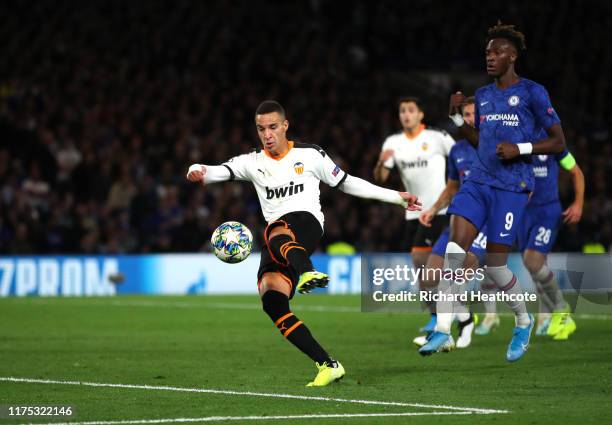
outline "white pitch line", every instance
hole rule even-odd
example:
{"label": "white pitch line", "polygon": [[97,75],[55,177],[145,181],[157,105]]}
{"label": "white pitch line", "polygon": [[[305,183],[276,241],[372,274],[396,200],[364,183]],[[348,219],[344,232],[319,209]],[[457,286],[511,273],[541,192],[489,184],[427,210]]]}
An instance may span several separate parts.
{"label": "white pitch line", "polygon": [[469,412],[482,414],[503,413],[509,413],[509,411],[505,410],[450,406],[446,405],[433,405],[417,403],[394,402],[386,401],[351,399],[333,398],[329,397],[296,395],[279,393],[267,393],[243,391],[226,390],[195,388],[163,386],[141,385],[86,382],[23,378],[13,377],[0,377],[0,381],[23,383],[55,384],[60,385],[72,385],[97,387],[123,388],[149,390],[201,393],[245,396],[279,398],[318,401],[326,401],[346,403],[387,406],[414,407]]}
{"label": "white pitch line", "polygon": [[119,425],[142,424],[180,423],[203,422],[230,421],[262,420],[310,419],[343,418],[382,417],[430,416],[467,415],[473,414],[473,412],[412,412],[390,413],[366,413],[344,414],[326,414],[292,415],[260,416],[212,416],[196,418],[177,418],[155,419],[129,420],[105,421],[69,422],[53,422],[45,424],[41,423],[19,424],[11,424],[14,425]]}
{"label": "white pitch line", "polygon": [[[115,299],[107,302],[87,300],[87,305],[94,305],[136,307],[151,307],[174,308],[199,308],[222,309],[249,310],[261,310],[262,306],[258,303],[205,302],[199,303],[195,303],[176,301],[168,301],[164,302],[147,300],[139,301],[131,301]],[[359,307],[353,306],[334,306],[312,305],[298,305],[293,306],[293,310],[297,312],[304,311],[342,313],[360,313],[363,311]],[[612,316],[605,314],[597,314],[579,313],[574,315],[575,318],[586,320],[596,320],[607,321],[612,319]],[[40,304],[47,304],[48,298],[40,298],[35,301]],[[509,316],[514,314],[503,312],[499,315]],[[398,314],[404,314],[402,311]]]}
{"label": "white pitch line", "polygon": [[[86,300],[86,305],[91,305],[129,307],[151,307],[174,308],[198,308],[225,309],[248,310],[262,310],[261,303],[242,303],[220,302],[210,302],[194,303],[178,301],[163,301],[163,302],[151,300],[133,301],[115,299],[107,301]],[[293,309],[297,311],[332,312],[345,313],[357,313],[361,312],[361,308],[354,306],[339,306],[333,307],[317,305],[298,306]],[[51,298],[42,298],[34,300],[37,304],[50,304]]]}

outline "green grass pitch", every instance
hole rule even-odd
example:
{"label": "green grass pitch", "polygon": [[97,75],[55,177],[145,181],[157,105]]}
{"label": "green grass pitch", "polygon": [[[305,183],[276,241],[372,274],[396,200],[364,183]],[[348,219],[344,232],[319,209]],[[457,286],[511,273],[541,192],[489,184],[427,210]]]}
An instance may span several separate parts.
{"label": "green grass pitch", "polygon": [[[45,405],[74,405],[76,417],[3,418],[0,424],[70,422],[80,423],[107,421],[111,424],[158,419],[197,418],[215,423],[364,424],[471,424],[490,423],[535,424],[608,423],[612,401],[612,321],[603,317],[577,318],[578,330],[568,342],[556,342],[544,337],[532,337],[530,350],[522,360],[510,365],[504,359],[513,319],[504,315],[502,327],[488,337],[475,336],[471,348],[421,359],[411,341],[426,315],[375,313],[360,313],[358,296],[298,295],[292,304],[293,310],[309,327],[319,341],[347,370],[346,378],[333,386],[315,389],[303,386],[316,375],[314,364],[284,339],[261,309],[257,296],[120,297],[110,298],[0,298],[0,405],[40,406]],[[64,381],[132,385],[136,387],[69,385]],[[51,381],[55,383],[8,381],[8,377]],[[177,391],[181,388],[215,390],[220,392]],[[488,415],[473,408],[496,410]],[[347,416],[393,414],[406,416]],[[342,400],[364,400],[370,403],[347,402]],[[288,398],[280,395],[307,396],[303,398]],[[397,402],[397,405],[374,402]],[[346,415],[333,417],[315,415]]]}

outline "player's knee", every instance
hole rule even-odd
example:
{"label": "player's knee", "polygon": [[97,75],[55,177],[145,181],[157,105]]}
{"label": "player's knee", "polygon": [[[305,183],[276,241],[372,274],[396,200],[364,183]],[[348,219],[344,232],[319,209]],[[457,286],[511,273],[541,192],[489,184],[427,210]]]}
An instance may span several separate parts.
{"label": "player's knee", "polygon": [[498,287],[510,289],[507,285],[513,285],[516,280],[512,271],[508,267],[506,264],[501,266],[488,266],[486,269],[486,277],[491,281],[495,283]]}
{"label": "player's knee", "polygon": [[422,289],[435,288],[438,284],[442,274],[442,269],[444,265],[444,258],[437,254],[432,253],[427,260],[426,266],[423,270],[423,273],[419,280],[421,290]]}
{"label": "player's knee", "polygon": [[536,283],[546,282],[552,278],[552,272],[547,265],[548,264],[544,264],[539,267],[539,268],[534,267],[532,272],[531,268],[529,270],[533,279]]}
{"label": "player's knee", "polygon": [[288,298],[285,294],[275,290],[267,290],[263,295],[261,299],[262,301],[262,307],[265,313],[274,321],[275,321],[289,310]]}
{"label": "player's knee", "polygon": [[451,241],[447,243],[446,250],[445,249],[446,254],[461,254],[465,255],[466,253],[466,249],[464,249],[461,245],[456,242],[452,241]]}
{"label": "player's knee", "polygon": [[413,248],[411,252],[411,254],[413,262],[415,268],[420,268],[425,265],[427,261],[430,254],[430,251],[418,251]]}
{"label": "player's knee", "polygon": [[479,261],[477,256],[471,252],[468,252],[467,255],[465,263],[465,268],[467,269],[471,269],[475,270],[479,265]]}
{"label": "player's knee", "polygon": [[295,240],[295,236],[291,230],[286,226],[281,223],[277,225],[270,228],[268,235],[269,240],[270,240],[275,237],[282,235],[286,235]]}
{"label": "player's knee", "polygon": [[438,278],[441,274],[441,269],[432,269],[428,268],[424,270],[424,274],[419,281],[420,289],[429,289],[437,287],[439,280]]}
{"label": "player's knee", "polygon": [[532,276],[538,273],[546,264],[545,259],[543,255],[537,255],[540,253],[533,253],[534,251],[527,250],[523,257],[523,262],[526,268]]}
{"label": "player's knee", "polygon": [[261,279],[259,289],[262,300],[266,293],[271,291],[275,291],[280,293],[284,295],[285,297],[289,297],[291,293],[291,284],[288,279],[277,272],[268,272],[263,275]]}
{"label": "player's knee", "polygon": [[459,244],[451,240],[446,246],[445,255],[445,264],[447,264],[451,267],[459,267],[463,266],[466,256],[466,250],[462,248]]}

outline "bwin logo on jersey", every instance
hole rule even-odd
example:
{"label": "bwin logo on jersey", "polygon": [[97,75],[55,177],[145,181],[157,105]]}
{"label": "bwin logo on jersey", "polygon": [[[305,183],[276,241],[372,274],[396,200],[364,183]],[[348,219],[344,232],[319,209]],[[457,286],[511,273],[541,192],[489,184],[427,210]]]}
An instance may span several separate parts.
{"label": "bwin logo on jersey", "polygon": [[416,158],[418,159],[414,161],[401,161],[400,164],[402,168],[409,168],[407,169],[416,168],[427,167],[429,162],[425,159]]}
{"label": "bwin logo on jersey", "polygon": [[276,198],[283,198],[287,196],[291,196],[304,191],[304,184],[300,184],[294,185],[294,182],[290,182],[290,185],[288,186],[277,188],[273,188],[271,189],[266,186],[266,199],[269,200]]}

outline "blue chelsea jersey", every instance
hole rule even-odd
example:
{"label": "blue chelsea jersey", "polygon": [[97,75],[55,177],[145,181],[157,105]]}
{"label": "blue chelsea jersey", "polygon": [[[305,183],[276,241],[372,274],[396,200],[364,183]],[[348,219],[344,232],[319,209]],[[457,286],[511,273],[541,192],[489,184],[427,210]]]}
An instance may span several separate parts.
{"label": "blue chelsea jersey", "polygon": [[463,139],[456,142],[450,150],[448,160],[448,179],[457,180],[462,184],[466,178],[468,178],[471,172],[475,160],[477,160],[476,150],[467,140]]}
{"label": "blue chelsea jersey", "polygon": [[533,169],[535,177],[535,185],[534,192],[530,200],[528,205],[543,205],[559,201],[558,184],[559,162],[570,153],[566,149],[562,153],[550,155],[532,155]]}
{"label": "blue chelsea jersey", "polygon": [[543,131],[560,122],[559,118],[552,106],[546,88],[530,80],[522,78],[517,83],[504,90],[498,88],[494,83],[478,89],[475,95],[475,124],[479,132],[478,160],[474,164],[470,178],[477,182],[508,191],[523,192],[534,190],[534,175],[531,160],[528,156],[522,156],[510,161],[501,161],[496,154],[496,146],[501,142],[517,143],[536,142],[542,139]]}

